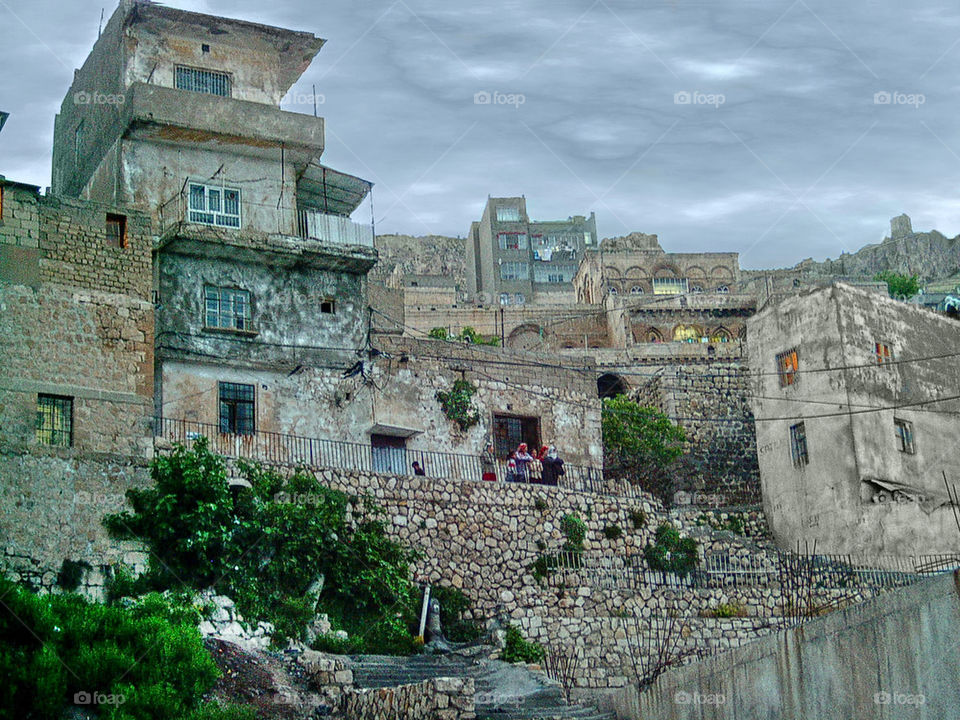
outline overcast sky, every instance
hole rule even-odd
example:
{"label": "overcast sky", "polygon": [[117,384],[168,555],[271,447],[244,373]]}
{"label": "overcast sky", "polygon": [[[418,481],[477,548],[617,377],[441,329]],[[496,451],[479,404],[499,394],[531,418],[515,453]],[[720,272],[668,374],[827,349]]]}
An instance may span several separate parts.
{"label": "overcast sky", "polygon": [[[457,2],[446,0],[272,0],[172,0],[168,5],[312,32],[329,40],[293,91],[306,95],[315,83],[327,122],[325,163],[373,180],[377,231],[463,236],[489,196],[525,195],[531,218],[552,219],[595,211],[601,238],[636,231],[658,234],[666,251],[739,251],[744,268],[786,266],[810,256],[821,260],[884,238],[892,215],[908,212],[916,230],[938,229],[950,237],[960,232],[960,125],[957,100],[960,56],[960,4],[943,2],[787,0],[740,2],[669,0],[564,0]],[[12,113],[0,136],[0,174],[27,183],[49,186],[53,117],[73,77],[95,40],[103,0],[0,0],[0,109]],[[312,105],[290,103],[284,109],[312,113]],[[493,101],[477,104],[475,94],[486,92]]]}

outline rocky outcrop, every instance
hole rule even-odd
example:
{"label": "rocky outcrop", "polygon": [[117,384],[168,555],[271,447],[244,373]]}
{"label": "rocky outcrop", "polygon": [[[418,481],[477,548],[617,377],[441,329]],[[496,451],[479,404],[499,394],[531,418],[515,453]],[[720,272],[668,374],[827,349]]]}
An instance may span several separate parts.
{"label": "rocky outcrop", "polygon": [[416,236],[388,234],[376,236],[374,243],[379,255],[379,261],[370,274],[375,278],[382,278],[398,270],[400,275],[437,276],[452,278],[458,286],[464,287],[466,275],[466,239],[432,235],[415,237]]}

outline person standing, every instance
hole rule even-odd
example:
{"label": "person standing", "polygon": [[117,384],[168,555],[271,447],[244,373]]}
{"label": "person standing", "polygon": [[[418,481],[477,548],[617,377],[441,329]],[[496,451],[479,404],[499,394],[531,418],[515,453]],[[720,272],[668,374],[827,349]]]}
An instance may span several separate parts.
{"label": "person standing", "polygon": [[528,469],[530,483],[539,484],[542,482],[543,469],[544,467],[539,453],[535,452],[532,456],[532,460],[529,462]]}
{"label": "person standing", "polygon": [[418,461],[414,461],[412,464],[413,469],[416,476],[425,476],[425,471]]}
{"label": "person standing", "polygon": [[534,458],[528,451],[528,445],[522,442],[518,447],[515,456],[517,467],[518,482],[529,482],[529,465]]}
{"label": "person standing", "polygon": [[494,445],[488,444],[485,449],[480,458],[481,466],[481,476],[483,481],[497,481],[496,470],[496,460],[494,452]]}
{"label": "person standing", "polygon": [[506,482],[518,482],[518,468],[516,460],[516,452],[512,450],[507,460]]}
{"label": "person standing", "polygon": [[[559,484],[559,478],[565,475],[564,462],[558,455],[557,451],[554,445],[550,445],[544,464],[544,484],[549,484],[555,486]],[[551,468],[547,473],[547,467]]]}

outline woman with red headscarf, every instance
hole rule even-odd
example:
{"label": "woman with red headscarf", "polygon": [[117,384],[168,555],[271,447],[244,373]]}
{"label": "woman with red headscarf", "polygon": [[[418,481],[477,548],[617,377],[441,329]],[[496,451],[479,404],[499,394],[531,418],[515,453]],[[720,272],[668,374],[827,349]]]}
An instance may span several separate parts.
{"label": "woman with red headscarf", "polygon": [[518,447],[515,458],[517,466],[518,481],[523,482],[529,482],[529,466],[534,458],[528,451],[528,445],[522,442]]}

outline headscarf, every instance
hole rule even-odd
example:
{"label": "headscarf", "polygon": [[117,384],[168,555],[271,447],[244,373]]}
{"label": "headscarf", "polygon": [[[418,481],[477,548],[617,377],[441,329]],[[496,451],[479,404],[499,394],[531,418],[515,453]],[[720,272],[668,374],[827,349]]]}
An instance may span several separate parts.
{"label": "headscarf", "polygon": [[558,460],[558,455],[555,446],[550,445],[546,457],[552,460]]}
{"label": "headscarf", "polygon": [[526,453],[528,448],[527,444],[525,443],[521,443],[518,447],[517,452],[519,452]]}

